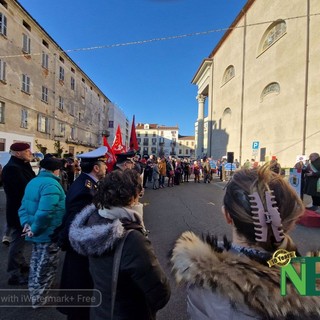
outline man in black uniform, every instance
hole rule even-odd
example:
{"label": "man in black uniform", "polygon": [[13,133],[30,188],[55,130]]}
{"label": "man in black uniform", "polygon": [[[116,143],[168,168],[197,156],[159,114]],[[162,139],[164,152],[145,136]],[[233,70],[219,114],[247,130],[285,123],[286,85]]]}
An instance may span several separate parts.
{"label": "man in black uniform", "polygon": [[4,167],[2,173],[2,180],[4,189],[6,196],[6,211],[7,227],[11,229],[11,235],[12,239],[10,245],[8,256],[8,266],[7,270],[9,274],[8,285],[22,285],[28,282],[29,263],[27,263],[23,254],[25,241],[21,235],[22,233],[22,229],[19,218],[18,213],[26,186],[31,179],[35,177],[35,174],[29,162],[33,159],[29,144],[22,142],[16,142],[11,145],[10,149],[11,157],[8,163]]}
{"label": "man in black uniform", "polygon": [[[117,160],[114,166],[114,170],[118,170],[118,169],[122,170],[129,169],[134,169],[135,167],[135,163],[134,159],[135,153],[134,151],[127,151],[129,152],[118,154],[116,154],[116,158]],[[137,170],[139,173],[141,172]]]}
{"label": "man in black uniform", "polygon": [[[93,289],[93,284],[89,270],[88,258],[80,255],[73,250],[69,242],[69,231],[70,225],[77,214],[86,206],[92,204],[93,197],[97,188],[97,182],[105,177],[106,171],[105,155],[107,151],[107,147],[101,147],[93,151],[76,156],[81,160],[80,165],[81,169],[81,173],[77,179],[71,185],[66,195],[66,213],[61,226],[55,232],[53,241],[57,241],[62,250],[66,251],[64,263],[61,278],[60,289],[73,289],[75,293],[79,289]],[[68,320],[88,320],[90,317],[90,306],[86,307],[65,307],[62,306],[57,308],[61,313],[66,314]]]}

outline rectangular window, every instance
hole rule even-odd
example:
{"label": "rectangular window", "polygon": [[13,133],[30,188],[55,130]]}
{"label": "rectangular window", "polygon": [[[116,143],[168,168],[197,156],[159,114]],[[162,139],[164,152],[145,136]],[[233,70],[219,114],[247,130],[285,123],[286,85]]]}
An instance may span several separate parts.
{"label": "rectangular window", "polygon": [[7,20],[6,16],[2,13],[0,13],[0,34],[4,36],[8,35],[7,34]]}
{"label": "rectangular window", "polygon": [[31,28],[29,24],[24,20],[23,21],[23,25],[27,30],[31,31]]}
{"label": "rectangular window", "polygon": [[58,122],[58,135],[60,136],[64,136],[65,134],[65,124],[60,122],[59,124]]}
{"label": "rectangular window", "polygon": [[28,126],[28,111],[25,109],[21,109],[21,128],[27,128]]}
{"label": "rectangular window", "polygon": [[5,82],[6,80],[6,62],[5,62],[2,60],[0,60],[0,81]]}
{"label": "rectangular window", "polygon": [[65,77],[64,76],[64,69],[61,65],[59,68],[59,79],[60,81],[64,81]]}
{"label": "rectangular window", "polygon": [[47,53],[43,52],[42,53],[42,67],[46,69],[48,69],[49,59],[49,55]]}
{"label": "rectangular window", "polygon": [[73,103],[71,103],[69,107],[69,114],[72,116],[76,115],[75,114],[75,107]]}
{"label": "rectangular window", "polygon": [[[7,10],[8,7],[7,2],[3,0],[0,0],[0,4],[6,8]],[[2,151],[2,150],[1,149],[1,151]]]}
{"label": "rectangular window", "polygon": [[187,150],[185,152],[187,156],[189,153],[189,149],[185,149]]}
{"label": "rectangular window", "polygon": [[154,154],[156,153],[156,148],[154,147],[151,148],[151,153]]}
{"label": "rectangular window", "polygon": [[49,133],[49,118],[46,117],[42,115],[38,114],[38,126],[37,128],[39,132],[45,133]]}
{"label": "rectangular window", "polygon": [[81,88],[81,97],[83,97],[84,99],[85,95],[85,91],[86,91],[85,85],[82,85]]}
{"label": "rectangular window", "polygon": [[0,123],[5,123],[5,103],[1,101],[0,102]]}
{"label": "rectangular window", "polygon": [[47,41],[43,39],[42,42],[42,43],[45,47],[49,48],[49,45]]}
{"label": "rectangular window", "polygon": [[114,121],[109,121],[109,128],[114,128]]}
{"label": "rectangular window", "polygon": [[71,90],[73,90],[74,92],[75,88],[75,78],[73,77],[71,77]]}
{"label": "rectangular window", "polygon": [[22,76],[22,91],[28,93],[30,93],[30,77],[24,74]]}
{"label": "rectangular window", "polygon": [[29,36],[25,34],[23,34],[23,44],[22,51],[27,54],[30,54],[31,52],[31,40]]}
{"label": "rectangular window", "polygon": [[152,145],[156,145],[157,139],[156,138],[152,138]]}
{"label": "rectangular window", "polygon": [[148,138],[144,138],[143,140],[143,144],[144,146],[148,146],[148,142],[149,142]]}
{"label": "rectangular window", "polygon": [[73,140],[75,140],[76,134],[76,129],[73,127],[71,127],[70,138]]}
{"label": "rectangular window", "polygon": [[63,110],[64,108],[64,98],[60,96],[59,97],[59,107],[58,105],[59,110]]}
{"label": "rectangular window", "polygon": [[41,100],[47,103],[48,103],[48,88],[43,86],[42,87],[42,96]]}

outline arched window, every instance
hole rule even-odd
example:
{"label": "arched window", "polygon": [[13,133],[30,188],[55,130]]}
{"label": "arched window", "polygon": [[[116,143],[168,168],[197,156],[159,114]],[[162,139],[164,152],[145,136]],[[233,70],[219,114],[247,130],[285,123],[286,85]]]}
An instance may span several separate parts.
{"label": "arched window", "polygon": [[223,85],[233,78],[235,75],[235,69],[233,65],[229,65],[226,69],[224,73],[222,81],[222,85]]}
{"label": "arched window", "polygon": [[283,20],[279,20],[272,23],[265,32],[262,38],[260,46],[260,52],[262,52],[269,48],[270,46],[283,36],[286,32],[286,22]]}
{"label": "arched window", "polygon": [[275,94],[279,94],[280,92],[280,87],[279,83],[275,82],[271,82],[273,83],[268,84],[263,90],[261,94],[261,101],[269,94],[273,93]]}
{"label": "arched window", "polygon": [[223,118],[230,117],[231,115],[231,110],[228,106],[224,111],[223,114]]}

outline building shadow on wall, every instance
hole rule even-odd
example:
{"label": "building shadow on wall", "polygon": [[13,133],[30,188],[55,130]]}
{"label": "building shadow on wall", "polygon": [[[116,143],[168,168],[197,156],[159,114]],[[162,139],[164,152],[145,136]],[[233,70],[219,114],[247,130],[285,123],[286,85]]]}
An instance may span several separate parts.
{"label": "building shadow on wall", "polygon": [[229,140],[229,135],[226,131],[225,129],[221,129],[221,119],[220,119],[218,124],[214,121],[212,122],[212,126],[209,127],[213,128],[213,129],[211,133],[211,153],[213,158],[216,159],[221,159],[221,158],[226,156],[227,155],[227,151],[235,151],[233,150],[227,150],[227,148]]}

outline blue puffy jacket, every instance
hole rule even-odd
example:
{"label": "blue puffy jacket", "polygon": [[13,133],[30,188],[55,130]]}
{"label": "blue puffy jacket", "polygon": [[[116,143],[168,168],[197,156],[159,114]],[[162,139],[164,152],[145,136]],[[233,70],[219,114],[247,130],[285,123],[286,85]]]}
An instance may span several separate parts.
{"label": "blue puffy jacket", "polygon": [[19,210],[19,216],[22,227],[26,224],[29,224],[34,235],[30,238],[26,236],[26,240],[39,243],[50,243],[51,241],[50,236],[57,227],[61,224],[63,216],[65,213],[65,193],[59,182],[60,178],[49,171],[44,170],[40,171],[39,175],[28,183],[23,197],[21,206]]}

